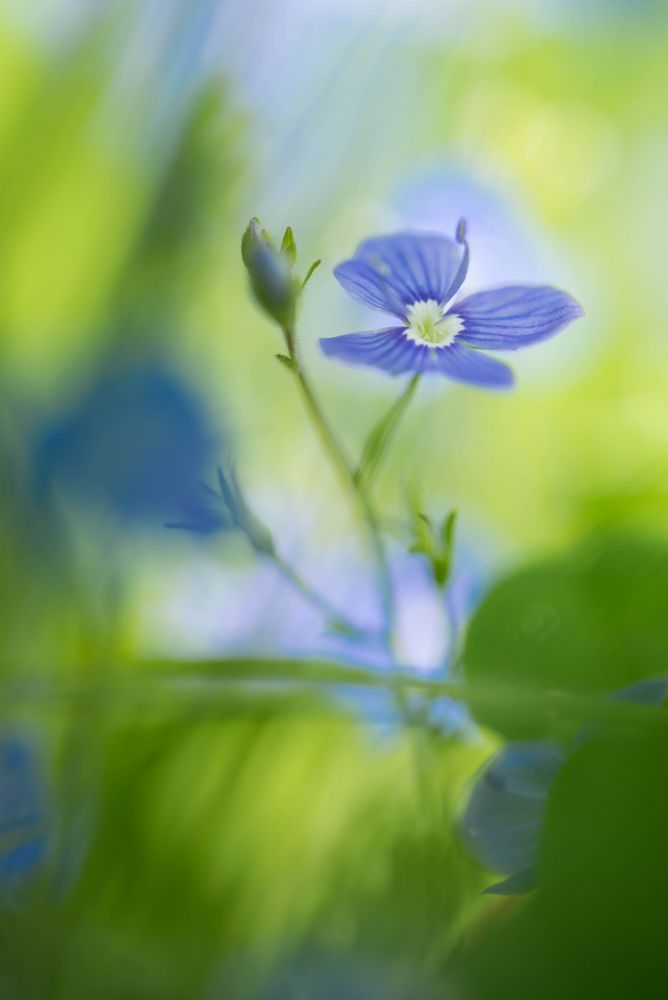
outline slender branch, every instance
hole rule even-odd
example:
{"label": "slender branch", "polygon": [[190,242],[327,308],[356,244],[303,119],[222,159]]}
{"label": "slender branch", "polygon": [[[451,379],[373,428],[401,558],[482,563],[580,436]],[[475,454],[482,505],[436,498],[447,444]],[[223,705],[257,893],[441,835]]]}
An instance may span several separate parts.
{"label": "slender branch", "polygon": [[[352,465],[325,417],[300,362],[293,329],[285,327],[283,331],[290,361],[290,367],[297,379],[304,399],[325,448],[344,483],[351,491],[360,509],[376,564],[385,627],[383,637],[389,653],[393,655],[392,644],[395,609],[391,574],[378,520],[365,489],[359,469]],[[402,677],[393,671],[391,686],[397,707],[404,724],[410,729],[417,725],[416,733],[420,734],[421,712],[416,711],[404,686]],[[416,781],[418,793],[427,806],[433,801],[428,783],[423,739],[420,735],[413,744],[416,770]],[[398,403],[390,413],[389,428],[390,434],[397,417],[402,413],[417,387],[417,377],[414,377]],[[381,434],[379,456],[388,440]],[[372,451],[367,457],[374,458]]]}
{"label": "slender branch", "polygon": [[390,570],[377,519],[365,490],[357,480],[355,470],[323,413],[299,359],[293,329],[284,328],[284,334],[289,356],[303,397],[322,442],[333,464],[343,483],[352,493],[359,507],[367,532],[371,550],[376,564],[385,626],[384,637],[389,646],[394,620],[394,600]]}
{"label": "slender branch", "polygon": [[414,375],[399,398],[392,405],[374,427],[368,437],[360,461],[354,474],[356,482],[361,483],[364,479],[368,482],[376,471],[393,434],[416,391],[420,380],[420,373]]}
{"label": "slender branch", "polygon": [[443,661],[443,669],[451,675],[453,670],[456,668],[461,652],[461,630],[453,607],[451,598],[447,588],[444,594],[444,605],[448,622],[450,633]]}
{"label": "slender branch", "polygon": [[356,637],[377,638],[377,634],[372,632],[357,625],[335,607],[306,580],[302,577],[294,567],[275,552],[271,560],[279,572],[304,599],[327,617],[330,621],[331,626]]}

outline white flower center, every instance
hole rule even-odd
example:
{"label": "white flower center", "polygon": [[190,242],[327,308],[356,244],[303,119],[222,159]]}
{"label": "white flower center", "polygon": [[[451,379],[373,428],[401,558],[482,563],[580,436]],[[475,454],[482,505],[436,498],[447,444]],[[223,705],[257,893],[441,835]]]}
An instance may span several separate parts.
{"label": "white flower center", "polygon": [[406,311],[408,325],[406,333],[409,338],[420,344],[426,344],[433,347],[444,347],[452,344],[456,336],[463,328],[464,324],[461,317],[451,313],[445,315],[443,309],[436,300],[431,299],[424,301],[418,301],[409,306]]}

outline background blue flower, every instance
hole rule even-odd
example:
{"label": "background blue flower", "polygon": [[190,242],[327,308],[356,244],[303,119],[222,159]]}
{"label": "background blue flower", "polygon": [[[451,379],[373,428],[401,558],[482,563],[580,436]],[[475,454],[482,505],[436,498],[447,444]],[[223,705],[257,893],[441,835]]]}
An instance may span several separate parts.
{"label": "background blue flower", "polygon": [[17,732],[6,731],[0,734],[0,892],[5,895],[13,892],[39,871],[45,861],[48,847],[47,813],[44,792],[33,747],[23,735]]}
{"label": "background blue flower", "polygon": [[109,513],[120,523],[135,524],[152,523],[160,529],[164,520],[170,518],[197,523],[199,530],[209,532],[219,528],[218,518],[200,483],[215,466],[218,436],[212,430],[207,411],[187,384],[165,359],[131,357],[102,368],[71,407],[45,421],[35,440],[33,464],[37,493],[46,498],[55,491],[82,506]]}
{"label": "background blue flower", "polygon": [[[595,726],[587,725],[580,731],[571,747],[557,740],[516,741],[507,744],[484,769],[474,787],[461,823],[463,839],[471,852],[487,869],[507,875],[505,879],[488,887],[484,892],[502,895],[520,895],[536,887],[539,847],[548,799],[556,777],[573,752],[596,735]],[[664,701],[668,687],[666,678],[649,678],[611,695],[611,699],[635,704],[659,707]]]}

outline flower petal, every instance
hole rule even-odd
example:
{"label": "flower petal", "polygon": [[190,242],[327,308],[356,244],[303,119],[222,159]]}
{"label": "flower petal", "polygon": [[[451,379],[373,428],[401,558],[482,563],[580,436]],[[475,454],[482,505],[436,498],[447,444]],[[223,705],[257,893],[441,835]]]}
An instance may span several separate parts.
{"label": "flower petal", "polygon": [[426,350],[407,337],[404,327],[390,327],[382,330],[364,333],[354,333],[320,340],[321,348],[326,355],[350,364],[373,367],[395,375],[412,371],[420,371],[421,356]]}
{"label": "flower petal", "polygon": [[476,347],[496,349],[516,349],[542,340],[554,334],[570,322],[584,315],[582,307],[568,294],[547,286],[508,286],[503,288],[475,293],[455,305],[450,312],[461,317],[464,326],[457,339]]}
{"label": "flower petal", "polygon": [[660,707],[663,703],[668,692],[668,677],[656,677],[654,678],[647,678],[635,683],[630,686],[609,695],[610,699],[626,702],[633,704],[655,707]]}
{"label": "flower petal", "polygon": [[485,388],[507,388],[513,385],[513,371],[503,362],[470,348],[459,342],[461,334],[456,342],[446,347],[430,351],[432,365],[423,371],[437,371],[454,380]]}
{"label": "flower petal", "polygon": [[366,261],[354,258],[341,263],[334,270],[334,275],[345,290],[351,297],[373,308],[396,315],[399,319],[403,319],[405,314],[405,306],[395,291],[379,273]]}
{"label": "flower petal", "polygon": [[537,859],[538,847],[548,796],[558,773],[566,759],[565,753],[555,741],[543,741],[509,743],[485,768],[474,786],[460,825],[461,834],[469,850],[487,869],[508,875],[512,875],[532,868]]}
{"label": "flower petal", "polygon": [[410,372],[425,374],[439,374],[464,383],[487,388],[504,388],[513,385],[513,371],[503,362],[457,343],[441,348],[419,344],[408,336],[404,327],[391,327],[377,331],[349,334],[320,340],[321,348],[326,355],[353,365],[373,367],[395,375]]}
{"label": "flower petal", "polygon": [[403,317],[406,307],[416,302],[431,299],[443,304],[455,294],[465,277],[468,255],[465,242],[458,243],[445,236],[428,233],[399,233],[393,235],[369,239],[360,244],[353,259],[345,262],[334,270],[335,276],[351,295],[377,308],[383,308]]}

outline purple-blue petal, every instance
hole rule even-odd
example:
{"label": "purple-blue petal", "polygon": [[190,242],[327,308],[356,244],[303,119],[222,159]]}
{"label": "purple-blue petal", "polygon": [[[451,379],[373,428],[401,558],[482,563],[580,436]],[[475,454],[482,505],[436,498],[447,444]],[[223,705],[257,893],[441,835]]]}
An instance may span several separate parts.
{"label": "purple-blue petal", "polygon": [[364,333],[354,333],[320,340],[321,348],[326,355],[352,365],[373,367],[395,375],[403,373],[420,371],[420,352],[425,350],[408,338],[404,327],[392,327],[377,331]]}
{"label": "purple-blue petal", "polygon": [[468,259],[466,244],[456,242],[445,236],[428,233],[400,233],[366,240],[358,248],[354,257],[335,268],[334,274],[349,294],[371,306],[391,312],[403,318],[407,307],[415,302],[431,299],[443,304],[454,295],[465,278]]}
{"label": "purple-blue petal", "polygon": [[584,314],[582,307],[568,294],[548,286],[510,286],[476,293],[456,304],[450,311],[463,319],[463,327],[457,339],[478,348],[486,348],[498,350],[515,349],[538,342],[556,333],[566,325]]}
{"label": "purple-blue petal", "polygon": [[456,342],[446,347],[430,351],[434,367],[425,370],[437,371],[453,380],[484,388],[502,389],[511,387],[514,381],[512,369],[503,362],[458,342]]}
{"label": "purple-blue petal", "polygon": [[392,327],[377,331],[349,334],[320,340],[321,348],[326,355],[352,365],[373,367],[395,375],[411,372],[423,374],[438,374],[458,381],[485,388],[507,388],[513,384],[512,370],[502,362],[456,342],[446,347],[431,347],[417,343],[408,336],[405,327]]}
{"label": "purple-blue petal", "polygon": [[342,263],[334,269],[334,275],[345,290],[351,297],[372,308],[391,313],[403,320],[405,313],[405,306],[397,294],[369,263],[361,259],[353,258]]}

